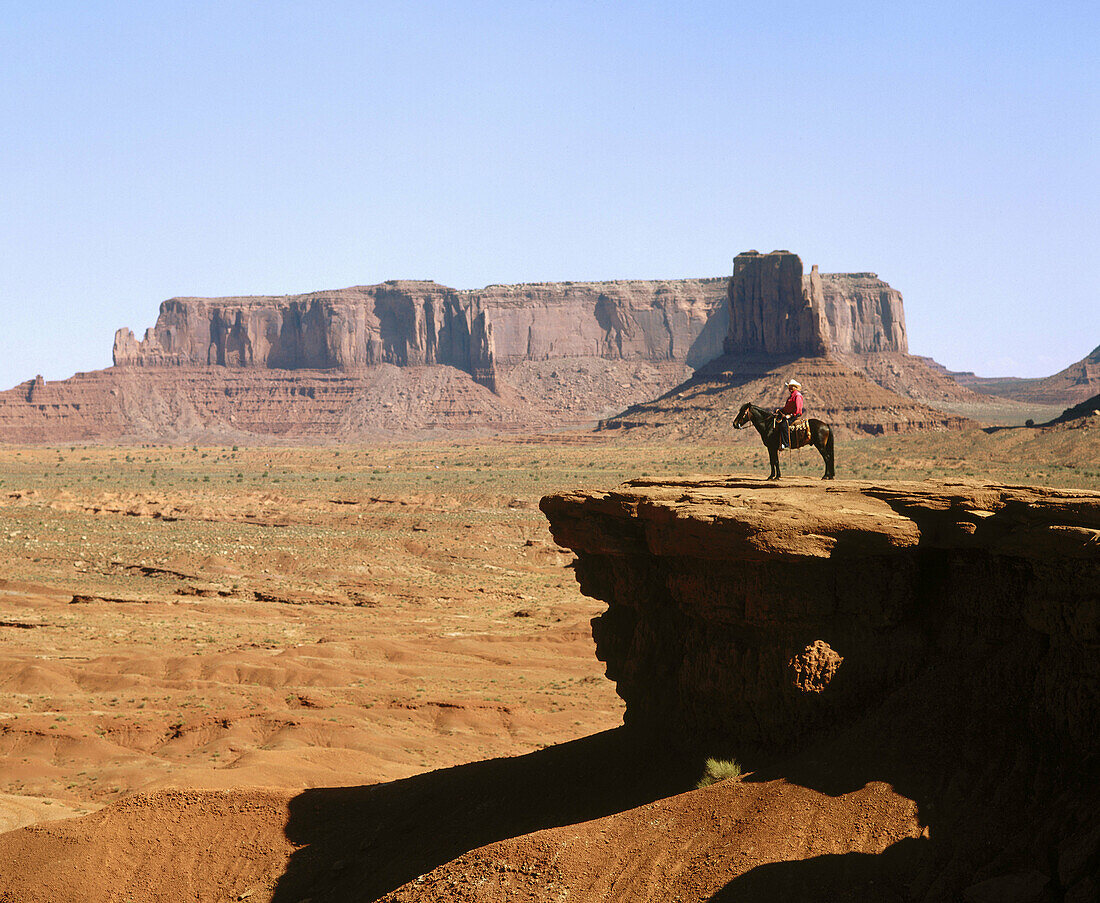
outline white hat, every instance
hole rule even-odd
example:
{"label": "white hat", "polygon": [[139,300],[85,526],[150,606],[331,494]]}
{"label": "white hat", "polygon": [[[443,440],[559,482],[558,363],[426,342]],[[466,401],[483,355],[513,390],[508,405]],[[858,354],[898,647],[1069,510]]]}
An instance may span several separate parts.
{"label": "white hat", "polygon": [[785,385],[789,387],[801,388],[801,384],[795,379],[790,379]]}

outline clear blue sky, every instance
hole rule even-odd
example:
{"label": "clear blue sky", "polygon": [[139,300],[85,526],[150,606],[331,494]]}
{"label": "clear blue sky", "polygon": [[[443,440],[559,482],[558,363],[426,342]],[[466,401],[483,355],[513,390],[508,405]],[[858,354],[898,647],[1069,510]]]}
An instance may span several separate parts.
{"label": "clear blue sky", "polygon": [[463,289],[497,282],[722,276],[739,250],[789,248],[827,272],[872,269],[904,294],[911,350],[978,374],[1036,376],[1055,372],[1100,345],[1100,12],[1093,2],[900,3],[556,2],[67,2],[0,0],[0,316],[0,388],[42,373],[49,380],[109,365],[114,330],[152,326],[161,300],[178,295],[293,293],[401,278],[428,278]]}

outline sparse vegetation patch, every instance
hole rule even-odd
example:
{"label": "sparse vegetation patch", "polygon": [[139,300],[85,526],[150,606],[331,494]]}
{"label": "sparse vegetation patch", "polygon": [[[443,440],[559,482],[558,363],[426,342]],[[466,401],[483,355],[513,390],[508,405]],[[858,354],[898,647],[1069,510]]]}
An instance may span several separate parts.
{"label": "sparse vegetation patch", "polygon": [[695,788],[700,789],[721,781],[740,778],[742,774],[741,766],[735,759],[724,759],[708,758],[705,763],[703,775],[697,783]]}

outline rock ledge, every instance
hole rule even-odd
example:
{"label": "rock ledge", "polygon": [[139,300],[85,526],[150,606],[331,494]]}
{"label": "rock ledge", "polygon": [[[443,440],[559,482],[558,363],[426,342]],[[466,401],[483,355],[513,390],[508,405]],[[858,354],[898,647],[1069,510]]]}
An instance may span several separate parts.
{"label": "rock ledge", "polygon": [[[969,645],[977,663],[996,641],[1031,644],[1034,698],[1021,699],[1037,728],[1059,732],[1059,742],[1095,746],[1086,727],[1100,716],[1092,683],[1100,674],[1096,653],[1100,632],[1100,493],[975,483],[766,482],[735,477],[725,479],[633,480],[611,491],[576,491],[547,496],[540,502],[557,542],[577,552],[576,575],[583,592],[608,603],[608,612],[592,622],[599,656],[628,706],[627,721],[677,736],[732,735],[775,749],[797,743],[816,727],[855,716],[946,654]],[[826,692],[800,693],[791,677],[791,661],[821,640],[844,659]],[[1055,672],[1066,682],[1054,691]],[[1065,711],[1071,700],[1085,709]]]}

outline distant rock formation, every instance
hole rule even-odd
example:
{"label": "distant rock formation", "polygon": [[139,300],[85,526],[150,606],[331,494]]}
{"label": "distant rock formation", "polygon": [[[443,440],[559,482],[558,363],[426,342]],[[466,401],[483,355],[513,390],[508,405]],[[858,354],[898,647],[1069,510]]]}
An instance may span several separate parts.
{"label": "distant rock formation", "polygon": [[[539,428],[594,421],[660,395],[690,377],[692,370],[736,358],[759,372],[804,355],[833,355],[850,371],[887,379],[893,392],[938,381],[957,393],[967,393],[943,374],[910,379],[901,295],[872,274],[805,274],[797,254],[781,251],[737,255],[733,278],[494,285],[465,292],[428,281],[397,281],[301,295],[171,299],[162,303],[157,321],[139,341],[128,328],[115,333],[112,369],[47,384],[40,379],[0,394],[0,440],[29,442],[122,437],[196,439],[204,436],[272,435],[337,438],[422,431]],[[910,402],[891,394],[867,406],[858,379],[835,394],[849,416],[843,421],[872,432],[941,421],[934,411],[909,412]],[[395,399],[385,395],[399,382],[404,387]]]}
{"label": "distant rock formation", "polygon": [[731,315],[729,332],[723,348],[730,355],[749,354],[797,357],[822,355],[829,346],[829,331],[820,292],[815,295],[814,287],[820,289],[820,276],[804,287],[802,260],[788,251],[774,251],[764,256],[755,250],[737,254],[728,288]]}
{"label": "distant rock formation", "polygon": [[800,256],[784,250],[763,254],[752,250],[737,255],[728,289],[731,310],[730,327],[724,346],[726,353],[794,357],[814,357],[830,352],[843,355],[856,355],[874,352],[909,352],[901,294],[872,273],[820,274],[817,264],[805,275]]}
{"label": "distant rock formation", "polygon": [[244,440],[251,435],[342,440],[397,435],[432,435],[441,430],[478,433],[590,424],[633,403],[660,394],[690,375],[691,368],[720,354],[727,327],[726,278],[495,286],[464,292],[427,281],[401,281],[286,297],[176,298],[163,302],[156,324],[139,341],[128,328],[115,333],[113,368],[47,384],[40,379],[0,394],[0,440],[30,442],[107,439]]}
{"label": "distant rock formation", "polygon": [[705,333],[709,319],[723,303],[724,279],[700,279],[653,282],[570,283],[493,286],[466,293],[428,281],[393,281],[378,285],[286,297],[178,298],[163,302],[156,325],[138,342],[128,328],[116,332],[113,360],[116,367],[211,366],[256,369],[352,371],[381,364],[401,366],[447,365],[466,371],[482,384],[495,389],[498,365],[558,358],[591,357],[628,360],[675,361],[713,357],[720,349],[718,338]]}
{"label": "distant rock formation", "polygon": [[[815,300],[820,297],[828,323],[830,350],[839,354],[897,353],[908,354],[908,342],[901,294],[873,273],[825,274],[817,275],[818,266],[814,265],[810,276],[806,278],[811,296]],[[816,283],[815,277],[820,278],[820,288]]]}
{"label": "distant rock formation", "polygon": [[1085,357],[1053,375],[1041,378],[1019,378],[1015,377],[993,378],[978,377],[973,372],[960,372],[944,371],[959,384],[974,391],[1024,402],[1051,405],[1071,405],[1079,403],[1100,392],[1100,345]]}
{"label": "distant rock formation", "polygon": [[202,367],[118,367],[78,374],[64,381],[22,384],[0,394],[0,441],[27,443],[89,441],[245,442],[270,439],[346,441],[459,434],[481,435],[588,425],[638,400],[659,395],[691,372],[685,363],[582,359],[525,363],[501,371],[507,379],[495,393],[464,370],[444,365],[400,367],[386,363],[349,372]]}
{"label": "distant rock formation", "polygon": [[874,434],[964,426],[967,418],[935,410],[931,404],[977,402],[977,397],[909,355],[901,294],[872,273],[821,274],[816,265],[805,275],[800,257],[785,249],[764,254],[753,250],[737,254],[728,287],[729,329],[723,344],[724,354],[697,370],[691,378],[662,397],[639,404],[600,423],[600,429],[623,429],[657,437],[702,438],[715,435],[725,428],[745,400],[781,407],[786,396],[781,387],[787,378],[798,376],[811,415],[844,429]]}

